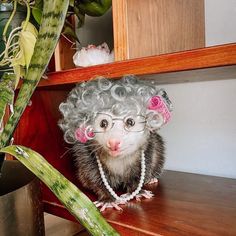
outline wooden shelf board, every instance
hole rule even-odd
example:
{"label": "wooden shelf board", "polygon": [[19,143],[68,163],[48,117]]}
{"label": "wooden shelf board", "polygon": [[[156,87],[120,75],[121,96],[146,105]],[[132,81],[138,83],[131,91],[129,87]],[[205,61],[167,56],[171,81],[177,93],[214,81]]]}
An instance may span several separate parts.
{"label": "wooden shelf board", "polygon": [[144,79],[154,80],[159,84],[171,84],[176,83],[197,82],[205,81],[218,80],[222,80],[235,79],[236,77],[236,65],[231,65],[233,66],[226,66],[218,67],[203,69],[191,70],[175,72],[164,73],[140,76],[140,78],[146,78]]}
{"label": "wooden shelf board", "polygon": [[83,68],[79,68],[47,74],[49,79],[43,80],[39,83],[39,87],[47,86],[71,84],[92,79],[98,76],[103,76],[109,78],[118,78],[124,75],[130,74],[141,75],[139,76],[154,74],[158,74],[170,72],[175,72],[192,70],[236,65],[236,43],[230,44],[205,48],[181,52],[141,58],[105,64]]}
{"label": "wooden shelf board", "polygon": [[[161,179],[158,187],[154,186],[150,188],[155,194],[155,198],[143,200],[141,202],[133,201],[122,207],[123,211],[121,212],[109,209],[103,213],[106,219],[123,235],[157,235],[159,234],[168,236],[171,235],[203,235],[207,236],[214,235],[236,235],[236,227],[235,223],[236,213],[236,203],[235,199],[236,191],[236,180],[231,179],[193,174],[171,171],[165,171]],[[45,210],[50,213],[72,220],[74,218],[68,214],[65,208],[54,203],[45,202]]]}

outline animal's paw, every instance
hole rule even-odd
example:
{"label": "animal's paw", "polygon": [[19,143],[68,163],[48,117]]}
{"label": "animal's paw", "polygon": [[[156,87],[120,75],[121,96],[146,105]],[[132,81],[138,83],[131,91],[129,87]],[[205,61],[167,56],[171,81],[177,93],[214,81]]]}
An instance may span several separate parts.
{"label": "animal's paw", "polygon": [[117,201],[117,200],[113,202],[111,202],[95,201],[94,203],[96,207],[100,208],[101,213],[102,212],[106,210],[108,208],[113,208],[120,211],[124,210],[118,205],[125,205],[127,202],[123,200],[121,201]]}
{"label": "animal's paw", "polygon": [[155,184],[157,185],[159,181],[157,178],[153,178],[147,183],[148,185]]}
{"label": "animal's paw", "polygon": [[[154,195],[151,191],[145,190],[141,190],[139,194],[138,194],[134,197],[137,201],[141,201],[142,196],[143,197],[147,199],[149,199],[153,197]],[[124,198],[129,197],[130,195],[130,193],[125,193],[127,194],[122,194],[121,197]]]}
{"label": "animal's paw", "polygon": [[149,199],[153,197],[154,195],[151,191],[145,190],[141,190],[141,192],[135,196],[135,197],[137,201],[141,201],[142,196],[143,197],[147,199]]}

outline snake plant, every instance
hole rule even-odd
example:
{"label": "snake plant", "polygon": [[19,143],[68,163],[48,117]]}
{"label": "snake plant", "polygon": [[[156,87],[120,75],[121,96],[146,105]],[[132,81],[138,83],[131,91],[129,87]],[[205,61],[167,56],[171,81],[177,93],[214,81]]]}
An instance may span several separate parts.
{"label": "snake plant", "polygon": [[[46,68],[53,53],[62,29],[69,3],[69,0],[45,0],[39,33],[35,45],[33,54],[22,85],[20,88],[19,93],[15,102],[13,111],[2,131],[0,131],[0,152],[4,152],[12,154],[51,188],[53,192],[62,202],[65,206],[87,229],[92,235],[118,235],[110,225],[105,221],[91,201],[63,176],[56,170],[44,159],[37,153],[24,147],[16,146],[7,146],[10,142],[14,131],[22,114],[30,100],[31,97]],[[0,86],[0,93],[1,97],[0,104],[0,114],[2,119],[6,105],[12,103],[12,99],[13,91],[11,86],[9,87],[14,80],[10,75],[5,77],[1,78],[2,88]]]}
{"label": "snake plant", "polygon": [[44,5],[43,14],[40,28],[36,43],[34,48],[34,52],[32,56],[31,61],[21,87],[16,101],[14,105],[14,113],[10,117],[4,128],[4,129],[0,137],[0,147],[6,146],[9,142],[21,116],[30,99],[32,94],[41,78],[47,66],[56,46],[65,18],[67,10],[69,4],[69,0],[57,0],[55,1],[45,0]]}
{"label": "snake plant", "polygon": [[[85,15],[91,16],[94,17],[98,17],[103,15],[110,9],[112,4],[112,0],[70,0],[69,7],[67,13],[67,15],[62,32],[62,33],[67,39],[70,38],[79,42],[79,40],[74,29],[74,24],[73,26],[70,22],[70,16],[75,15],[78,19],[78,23],[77,28],[81,27],[84,23],[85,19]],[[42,15],[43,4],[43,0],[35,0],[34,2],[34,6],[32,9],[32,13],[37,23],[40,24]]]}
{"label": "snake plant", "polygon": [[101,236],[103,235],[112,236],[119,235],[101,216],[99,210],[95,206],[75,185],[70,182],[59,172],[54,168],[40,155],[34,151],[25,147],[12,145],[4,148],[0,151],[13,155],[20,161],[47,185],[71,213],[75,218],[79,220],[82,225],[93,235]]}
{"label": "snake plant", "polygon": [[4,74],[2,80],[0,80],[0,99],[1,97],[0,106],[0,133],[2,129],[3,131],[3,118],[5,114],[6,108],[8,105],[12,107],[14,98],[14,94],[15,78],[14,74]]}

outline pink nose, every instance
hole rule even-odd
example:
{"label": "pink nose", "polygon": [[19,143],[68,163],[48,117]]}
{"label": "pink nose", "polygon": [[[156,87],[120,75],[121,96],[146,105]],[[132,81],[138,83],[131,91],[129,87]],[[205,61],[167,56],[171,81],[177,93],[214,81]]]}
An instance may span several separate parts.
{"label": "pink nose", "polygon": [[119,150],[120,141],[115,139],[109,139],[107,143],[107,146],[110,150],[115,151]]}

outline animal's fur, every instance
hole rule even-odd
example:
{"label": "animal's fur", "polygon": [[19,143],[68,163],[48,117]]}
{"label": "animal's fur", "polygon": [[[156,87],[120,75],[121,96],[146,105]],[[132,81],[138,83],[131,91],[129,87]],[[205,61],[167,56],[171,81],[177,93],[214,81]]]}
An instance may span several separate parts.
{"label": "animal's fur", "polygon": [[[138,80],[133,76],[125,76],[120,80],[109,80],[102,78],[77,85],[70,93],[66,101],[60,104],[59,108],[64,117],[59,121],[59,125],[64,132],[64,138],[66,142],[73,144],[74,155],[76,158],[76,164],[78,171],[77,175],[83,186],[95,192],[98,196],[100,201],[106,202],[115,200],[106,188],[101,178],[96,158],[98,156],[103,167],[108,182],[114,191],[133,192],[139,184],[141,171],[141,156],[142,150],[144,150],[146,159],[145,184],[154,178],[158,179],[163,170],[164,158],[164,144],[162,139],[157,133],[158,128],[164,124],[164,117],[166,122],[172,106],[166,93],[155,84],[145,80]],[[90,130],[95,131],[91,141],[87,132],[85,136],[85,130]],[[157,99],[162,101],[162,107],[157,108]],[[128,129],[134,126],[138,124],[140,129],[136,130]],[[109,122],[109,126],[103,126],[102,121]],[[129,119],[134,121],[133,125],[126,123]],[[142,116],[145,120],[141,119]]]}
{"label": "animal's fur", "polygon": [[140,178],[141,160],[141,149],[145,150],[146,171],[145,178],[145,183],[147,183],[153,178],[159,178],[163,170],[164,160],[164,144],[163,140],[160,135],[154,133],[150,133],[146,143],[130,156],[126,156],[121,159],[110,159],[103,151],[93,152],[94,148],[93,143],[96,141],[91,141],[85,144],[78,143],[73,146],[74,154],[76,158],[76,165],[78,169],[77,175],[83,186],[91,190],[98,195],[99,200],[104,201],[114,201],[113,197],[109,193],[105,187],[100,176],[98,166],[96,160],[96,155],[102,155],[101,160],[106,177],[109,183],[114,190],[114,191],[118,190],[131,193],[137,188]]}

